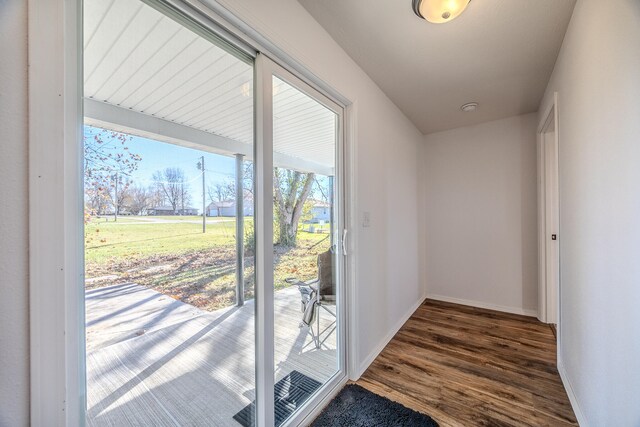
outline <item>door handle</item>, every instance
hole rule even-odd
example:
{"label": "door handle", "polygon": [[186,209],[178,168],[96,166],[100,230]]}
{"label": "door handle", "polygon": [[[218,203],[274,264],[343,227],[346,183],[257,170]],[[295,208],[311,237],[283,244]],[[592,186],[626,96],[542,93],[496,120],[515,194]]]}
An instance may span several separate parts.
{"label": "door handle", "polygon": [[342,242],[341,241],[342,245],[343,255],[348,255],[346,247],[346,242],[348,231],[347,229],[343,229]]}
{"label": "door handle", "polygon": [[556,234],[552,234],[551,236],[551,240],[557,240],[557,236]]}

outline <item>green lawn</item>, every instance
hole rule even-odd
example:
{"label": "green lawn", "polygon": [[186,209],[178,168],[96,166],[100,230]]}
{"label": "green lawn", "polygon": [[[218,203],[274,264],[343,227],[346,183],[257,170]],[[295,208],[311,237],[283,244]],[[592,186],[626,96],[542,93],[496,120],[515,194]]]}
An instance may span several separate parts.
{"label": "green lawn", "polygon": [[[85,226],[85,235],[86,261],[87,265],[110,263],[124,257],[138,258],[147,256],[163,254],[178,254],[205,249],[217,246],[235,246],[235,219],[231,218],[216,222],[210,220],[207,224],[207,232],[202,234],[202,225],[188,222],[202,217],[142,217],[164,220],[172,220],[177,221],[172,223],[157,223],[144,221],[135,217],[121,217],[115,223],[111,217],[108,222],[101,218],[92,221]],[[251,227],[253,219],[245,219],[245,228]]]}
{"label": "green lawn", "polygon": [[[201,217],[143,217],[121,216],[116,223],[110,218],[95,218],[85,226],[85,251],[86,274],[88,287],[96,287],[125,282],[133,282],[147,286],[172,297],[204,309],[213,310],[233,304],[235,296],[235,218],[208,218],[206,234],[202,232]],[[274,274],[276,290],[288,286],[284,279],[292,276],[309,281],[317,276],[316,256],[329,248],[329,234],[315,234],[299,231],[298,244],[295,248],[274,248],[275,267]],[[253,253],[245,251],[245,298],[253,298]],[[245,221],[245,230],[252,230],[253,219],[248,217]]]}

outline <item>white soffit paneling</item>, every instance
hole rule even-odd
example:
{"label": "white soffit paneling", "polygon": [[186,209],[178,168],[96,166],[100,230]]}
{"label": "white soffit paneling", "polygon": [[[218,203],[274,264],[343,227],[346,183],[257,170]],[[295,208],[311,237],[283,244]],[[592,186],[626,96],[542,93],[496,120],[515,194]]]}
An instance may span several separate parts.
{"label": "white soffit paneling", "polygon": [[275,152],[288,153],[296,152],[303,153],[309,159],[330,167],[334,167],[336,132],[336,114],[308,96],[278,78],[274,78],[274,148]]}
{"label": "white soffit paneling", "polygon": [[[137,0],[85,0],[84,6],[84,98],[118,107],[122,111],[143,114],[185,127],[212,134],[251,146],[253,142],[253,67],[151,7]],[[301,168],[317,163],[317,170],[329,170],[334,166],[336,126],[334,114],[314,100],[279,80],[274,86],[274,151],[290,159],[299,157]],[[92,117],[95,124],[105,120],[100,117]],[[111,123],[113,129],[119,123]]]}

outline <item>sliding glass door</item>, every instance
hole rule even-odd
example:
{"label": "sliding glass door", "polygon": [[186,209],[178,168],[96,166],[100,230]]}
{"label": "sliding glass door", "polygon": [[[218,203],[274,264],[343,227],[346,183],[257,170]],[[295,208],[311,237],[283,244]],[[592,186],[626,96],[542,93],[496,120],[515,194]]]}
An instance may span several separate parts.
{"label": "sliding glass door", "polygon": [[279,425],[317,391],[339,372],[341,348],[339,326],[342,321],[340,311],[342,300],[341,259],[339,246],[341,222],[339,197],[341,177],[337,156],[340,144],[340,109],[330,101],[289,73],[275,66],[272,77],[273,126],[273,144],[274,288],[274,320],[275,426]]}
{"label": "sliding glass door", "polygon": [[87,400],[87,425],[252,425],[255,396],[255,337],[253,203],[252,161],[254,140],[253,59],[192,21],[160,2],[84,0],[85,209],[85,276]]}
{"label": "sliding glass door", "polygon": [[90,425],[211,425],[273,426],[299,422],[345,375],[342,161],[343,110],[338,104],[265,56],[240,48],[212,31],[205,22],[162,0],[84,0],[84,141],[86,368],[86,422]]}

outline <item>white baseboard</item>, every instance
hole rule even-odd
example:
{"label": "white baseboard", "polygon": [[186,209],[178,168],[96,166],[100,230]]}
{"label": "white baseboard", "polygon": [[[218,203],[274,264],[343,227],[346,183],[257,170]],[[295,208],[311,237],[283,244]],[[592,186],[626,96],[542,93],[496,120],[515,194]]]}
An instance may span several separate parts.
{"label": "white baseboard", "polygon": [[358,370],[357,376],[351,380],[357,380],[366,370],[369,366],[377,357],[401,328],[419,307],[427,297],[424,294],[398,321],[386,336],[381,341],[369,354],[361,363]]}
{"label": "white baseboard", "polygon": [[587,421],[578,404],[577,398],[574,392],[565,370],[564,365],[560,357],[558,357],[557,364],[557,368],[559,373],[570,402],[573,410],[578,422],[579,426],[584,427],[588,427]]}
{"label": "white baseboard", "polygon": [[512,307],[499,305],[483,302],[463,299],[439,295],[433,294],[427,294],[426,298],[446,302],[458,304],[480,308],[487,309],[509,313],[523,315],[531,317],[537,317],[537,310],[524,309],[519,307]]}

